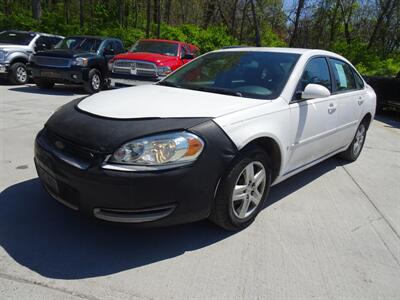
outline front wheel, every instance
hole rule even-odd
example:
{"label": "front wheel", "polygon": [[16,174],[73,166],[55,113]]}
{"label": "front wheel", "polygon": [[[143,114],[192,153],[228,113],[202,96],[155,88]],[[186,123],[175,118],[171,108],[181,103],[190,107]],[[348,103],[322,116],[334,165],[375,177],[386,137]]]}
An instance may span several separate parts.
{"label": "front wheel", "polygon": [[10,68],[9,78],[10,82],[14,84],[19,85],[27,84],[29,80],[27,69],[25,64],[21,62],[17,62],[17,63],[12,64]]}
{"label": "front wheel", "polygon": [[366,122],[362,122],[357,129],[357,130],[352,142],[347,149],[343,152],[339,154],[340,157],[348,161],[352,162],[356,160],[359,156],[363,148],[364,143],[366,138],[367,126]]}
{"label": "front wheel", "polygon": [[100,71],[96,69],[93,69],[89,71],[88,81],[84,83],[84,89],[87,93],[91,94],[99,92],[102,89],[103,81],[102,75]]}
{"label": "front wheel", "polygon": [[261,148],[253,147],[238,156],[225,177],[221,181],[217,194],[214,208],[210,216],[210,220],[225,229],[232,231],[240,230],[251,224],[262,208],[269,191],[271,182],[271,170],[268,156]]}

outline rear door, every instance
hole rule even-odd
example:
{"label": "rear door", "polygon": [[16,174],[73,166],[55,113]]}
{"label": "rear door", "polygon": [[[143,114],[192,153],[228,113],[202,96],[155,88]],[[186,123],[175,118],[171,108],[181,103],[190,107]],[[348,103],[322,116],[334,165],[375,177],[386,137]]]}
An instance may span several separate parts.
{"label": "rear door", "polygon": [[366,93],[364,87],[364,83],[357,73],[353,69],[349,64],[339,59],[329,58],[330,63],[333,75],[333,85],[334,91],[333,93],[336,97],[338,105],[338,116],[339,120],[337,129],[338,133],[338,145],[343,146],[347,145],[352,141],[358,125],[363,115]]}
{"label": "rear door", "polygon": [[[334,94],[328,97],[305,100],[301,100],[293,99],[290,105],[291,123],[292,143],[290,146],[290,154],[288,167],[285,173],[287,174],[335,151],[337,147],[337,138],[335,130],[338,124],[337,103]],[[322,85],[332,91],[332,85],[331,74],[326,57],[313,57],[307,64],[297,88],[297,94],[302,92],[309,83]]]}

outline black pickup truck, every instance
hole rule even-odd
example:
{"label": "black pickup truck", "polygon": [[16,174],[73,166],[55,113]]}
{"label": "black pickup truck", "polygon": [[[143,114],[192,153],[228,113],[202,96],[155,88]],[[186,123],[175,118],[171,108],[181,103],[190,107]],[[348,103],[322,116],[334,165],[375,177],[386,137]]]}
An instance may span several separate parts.
{"label": "black pickup truck", "polygon": [[365,79],[369,85],[373,88],[377,96],[377,111],[378,113],[382,112],[387,109],[395,110],[400,112],[400,71],[396,77],[365,77]]}
{"label": "black pickup truck", "polygon": [[82,84],[86,92],[91,93],[95,93],[101,90],[108,83],[108,61],[116,55],[124,52],[124,47],[121,40],[114,38],[87,36],[72,36],[65,39],[55,46],[53,50],[39,52],[31,56],[29,60],[28,68],[36,85],[40,88],[48,89],[53,87],[55,83],[76,84]]}

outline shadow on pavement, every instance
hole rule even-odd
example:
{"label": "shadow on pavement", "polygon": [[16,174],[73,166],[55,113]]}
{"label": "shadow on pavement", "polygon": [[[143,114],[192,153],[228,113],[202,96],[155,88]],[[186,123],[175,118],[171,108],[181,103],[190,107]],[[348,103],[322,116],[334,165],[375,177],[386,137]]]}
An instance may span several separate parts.
{"label": "shadow on pavement", "polygon": [[80,95],[86,95],[85,91],[83,90],[81,86],[73,85],[57,85],[50,89],[41,89],[33,85],[16,86],[8,89],[11,91],[34,94],[49,95],[67,96]]}
{"label": "shadow on pavement", "polygon": [[[66,208],[48,196],[37,178],[12,185],[0,193],[0,244],[13,259],[20,264],[48,278],[63,279],[79,279],[107,275],[157,262],[182,255],[186,252],[202,248],[229,237],[232,233],[226,232],[207,221],[167,228],[140,229],[120,224],[107,223],[83,216]],[[333,169],[342,163],[335,159],[330,159],[272,188],[267,206],[278,201]]]}

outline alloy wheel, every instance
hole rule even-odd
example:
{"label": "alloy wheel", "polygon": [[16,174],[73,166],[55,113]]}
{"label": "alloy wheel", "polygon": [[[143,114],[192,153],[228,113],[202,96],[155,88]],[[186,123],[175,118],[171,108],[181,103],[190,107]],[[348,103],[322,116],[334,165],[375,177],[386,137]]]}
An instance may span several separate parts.
{"label": "alloy wheel", "polygon": [[354,156],[358,156],[362,148],[364,142],[366,130],[364,125],[362,124],[358,127],[353,145],[353,154]]}
{"label": "alloy wheel", "polygon": [[16,73],[16,78],[18,81],[22,83],[26,82],[27,78],[27,72],[25,67],[21,66],[17,68]]}
{"label": "alloy wheel", "polygon": [[245,219],[252,215],[256,211],[258,206],[262,199],[264,192],[267,180],[266,171],[262,163],[257,161],[253,161],[246,166],[242,171],[239,176],[234,187],[231,200],[232,204],[233,212],[236,217],[240,219]]}
{"label": "alloy wheel", "polygon": [[100,76],[98,74],[94,74],[92,78],[92,86],[93,90],[97,91],[98,89],[99,91],[100,85]]}

